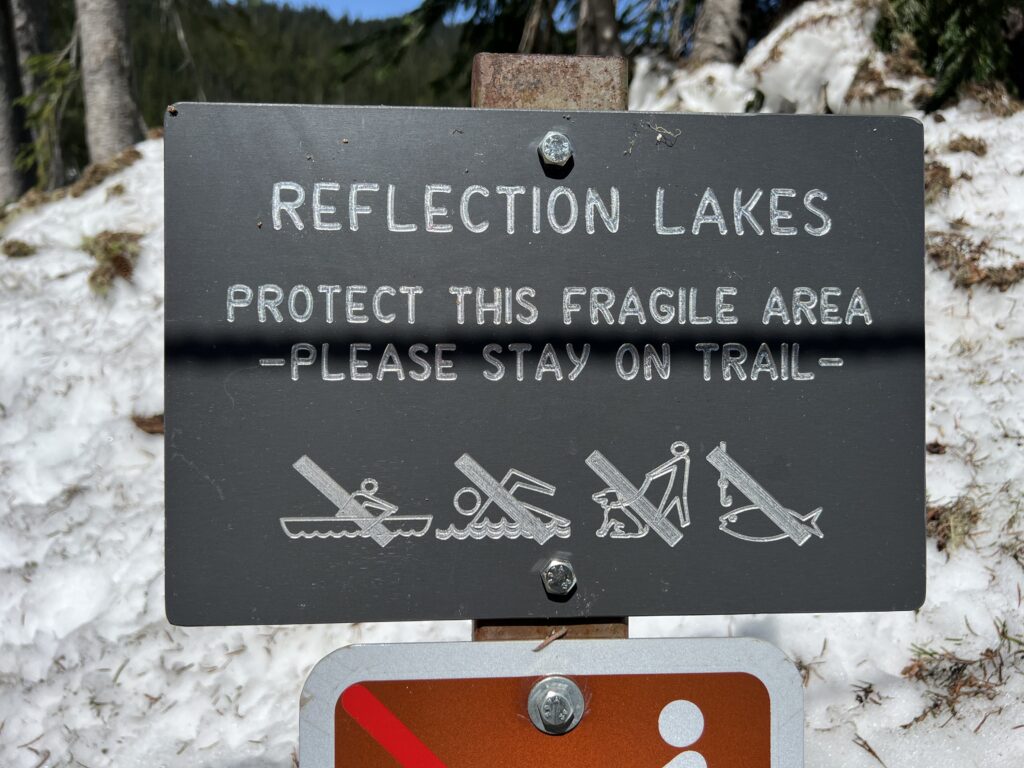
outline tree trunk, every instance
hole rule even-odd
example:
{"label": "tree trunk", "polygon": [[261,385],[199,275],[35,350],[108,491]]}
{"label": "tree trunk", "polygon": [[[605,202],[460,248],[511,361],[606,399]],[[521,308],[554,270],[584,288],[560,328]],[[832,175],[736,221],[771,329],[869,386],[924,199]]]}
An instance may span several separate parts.
{"label": "tree trunk", "polygon": [[20,95],[20,85],[16,55],[14,49],[11,21],[6,3],[0,1],[0,204],[7,203],[19,197],[25,188],[25,178],[16,166],[16,158],[20,144],[23,138],[23,123],[20,116],[21,110],[15,107],[14,102]]}
{"label": "tree trunk", "polygon": [[694,40],[690,59],[699,64],[710,62],[725,62],[734,63],[740,61],[745,53],[748,40],[747,21],[743,6],[743,0],[704,0],[699,10],[694,29]]}
{"label": "tree trunk", "polygon": [[20,74],[22,90],[24,94],[31,94],[37,90],[41,76],[32,74],[28,65],[28,58],[48,52],[46,14],[46,3],[38,0],[9,0],[14,40]]}
{"label": "tree trunk", "polygon": [[624,52],[619,36],[619,29],[615,11],[615,0],[580,0],[577,28],[577,55],[623,56]]}
{"label": "tree trunk", "polygon": [[[34,72],[29,65],[29,59],[49,52],[48,37],[48,21],[46,17],[47,4],[38,0],[8,0],[11,16],[13,39],[20,79],[21,93],[27,97],[38,93],[45,79],[45,75],[38,71]],[[63,179],[63,168],[59,140],[52,146],[47,179],[38,179],[38,167],[30,175],[38,182],[44,182],[44,186],[51,189],[59,185]],[[39,142],[38,132],[33,128],[26,127],[26,132],[33,143]]]}
{"label": "tree trunk", "polygon": [[673,10],[669,34],[669,52],[672,57],[679,58],[684,54],[685,44],[683,25],[683,21],[687,8],[688,3],[684,0],[676,0]]}
{"label": "tree trunk", "polygon": [[1019,95],[1024,95],[1024,9],[1015,8],[1007,11],[1005,20],[1007,44],[1010,52],[1009,75],[1016,88]]}
{"label": "tree trunk", "polygon": [[81,67],[85,109],[86,137],[91,163],[105,162],[141,138],[136,106],[131,95],[130,84],[129,50],[124,0],[75,0],[80,32],[82,56]]}
{"label": "tree trunk", "polygon": [[554,13],[555,0],[534,0],[528,13],[518,50],[521,54],[549,53],[552,31],[554,27],[553,13]]}

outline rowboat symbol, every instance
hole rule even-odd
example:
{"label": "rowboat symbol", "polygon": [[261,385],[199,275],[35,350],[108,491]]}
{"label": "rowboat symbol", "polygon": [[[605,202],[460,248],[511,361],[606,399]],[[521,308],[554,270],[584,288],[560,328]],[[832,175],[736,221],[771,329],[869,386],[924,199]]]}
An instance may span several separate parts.
{"label": "rowboat symbol", "polygon": [[370,538],[383,548],[397,537],[420,537],[426,534],[432,523],[432,515],[397,516],[398,507],[377,496],[378,482],[372,478],[363,479],[358,492],[350,494],[307,456],[303,455],[292,466],[337,508],[336,515],[328,517],[282,517],[279,522],[287,536],[292,539],[333,538]]}
{"label": "rowboat symbol", "polygon": [[[801,547],[813,536],[820,538],[825,537],[817,522],[823,510],[819,507],[804,516],[783,506],[728,454],[724,441],[707,455],[707,461],[719,471],[720,504],[727,509],[734,503],[727,490],[731,484],[753,503],[743,507],[731,509],[720,517],[720,530],[736,538],[757,543],[767,543],[789,538]],[[733,529],[730,525],[735,524],[743,513],[759,510],[779,529],[780,533],[768,536],[750,536]]]}

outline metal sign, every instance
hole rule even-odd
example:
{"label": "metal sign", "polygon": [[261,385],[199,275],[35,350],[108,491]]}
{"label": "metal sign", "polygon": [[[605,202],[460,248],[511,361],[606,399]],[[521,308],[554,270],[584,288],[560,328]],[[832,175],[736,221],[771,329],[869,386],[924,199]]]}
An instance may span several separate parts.
{"label": "metal sign", "polygon": [[885,117],[740,116],[181,104],[166,123],[167,611],[180,624],[302,623],[334,621],[912,609],[924,595],[924,401],[922,131],[916,120]]}
{"label": "metal sign", "polygon": [[629,765],[633,768],[704,768],[708,766],[744,766],[748,768],[800,768],[803,764],[803,706],[801,681],[794,667],[777,649],[760,641],[745,639],[558,641],[537,653],[535,643],[455,643],[349,647],[331,653],[314,668],[302,693],[299,754],[303,768],[396,768],[471,768],[495,764],[579,766]]}

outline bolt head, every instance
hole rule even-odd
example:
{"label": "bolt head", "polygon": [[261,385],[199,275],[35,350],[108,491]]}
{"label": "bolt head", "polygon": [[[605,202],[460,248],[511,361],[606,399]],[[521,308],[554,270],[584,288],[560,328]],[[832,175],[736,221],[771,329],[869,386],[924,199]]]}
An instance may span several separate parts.
{"label": "bolt head", "polygon": [[534,726],[543,733],[554,736],[562,735],[574,729],[579,723],[585,713],[586,705],[581,689],[571,680],[560,676],[551,676],[538,681],[529,694],[527,705],[527,712]]}
{"label": "bolt head", "polygon": [[542,573],[542,580],[547,593],[554,596],[565,596],[572,592],[578,582],[572,565],[568,561],[556,558],[549,561]]}
{"label": "bolt head", "polygon": [[561,167],[566,165],[573,156],[573,148],[569,138],[560,132],[550,131],[544,136],[539,145],[538,151],[544,163]]}
{"label": "bolt head", "polygon": [[574,707],[568,696],[560,691],[549,690],[541,701],[540,710],[542,721],[551,728],[562,728],[574,718]]}

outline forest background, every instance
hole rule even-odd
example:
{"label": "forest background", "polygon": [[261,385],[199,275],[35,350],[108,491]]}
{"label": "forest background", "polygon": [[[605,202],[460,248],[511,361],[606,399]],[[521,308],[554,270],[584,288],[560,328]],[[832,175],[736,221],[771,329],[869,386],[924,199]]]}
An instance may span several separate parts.
{"label": "forest background", "polygon": [[[76,181],[90,163],[107,162],[162,122],[166,105],[187,100],[345,104],[468,106],[470,61],[477,51],[572,54],[651,55],[688,67],[714,61],[735,62],[802,2],[798,0],[487,0],[425,0],[410,13],[388,19],[363,21],[333,16],[323,9],[252,0],[0,0],[0,202],[14,200],[30,189],[51,190]],[[995,84],[1016,97],[1024,86],[1024,0],[862,0],[880,8],[882,18],[874,31],[877,43],[935,78],[936,86],[920,106],[930,111],[955,98],[958,90],[971,83]]]}

